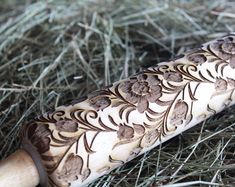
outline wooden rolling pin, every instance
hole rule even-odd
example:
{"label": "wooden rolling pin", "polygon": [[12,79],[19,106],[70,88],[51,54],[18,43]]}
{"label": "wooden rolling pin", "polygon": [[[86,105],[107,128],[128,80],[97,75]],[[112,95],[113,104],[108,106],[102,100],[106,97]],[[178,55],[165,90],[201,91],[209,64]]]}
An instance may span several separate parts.
{"label": "wooden rolling pin", "polygon": [[59,187],[78,187],[87,184],[138,156],[199,123],[212,115],[235,103],[235,33],[222,38],[203,44],[200,48],[190,51],[171,61],[160,63],[124,80],[115,83],[99,91],[94,92],[70,104],[56,108],[55,111],[44,114],[26,126],[23,131],[23,137],[22,148],[0,163],[0,187],[33,187],[37,185]]}

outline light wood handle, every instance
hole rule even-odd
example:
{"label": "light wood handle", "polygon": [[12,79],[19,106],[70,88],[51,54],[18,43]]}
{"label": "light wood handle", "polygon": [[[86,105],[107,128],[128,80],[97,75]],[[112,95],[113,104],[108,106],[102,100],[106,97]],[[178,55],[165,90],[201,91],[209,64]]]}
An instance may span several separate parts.
{"label": "light wood handle", "polygon": [[[121,81],[115,83],[106,88],[92,93],[87,96],[67,105],[56,108],[55,111],[44,114],[33,122],[26,126],[24,130],[24,141],[35,148],[26,150],[31,154],[34,161],[40,160],[48,175],[48,184],[57,187],[78,187],[87,184],[117,167],[136,157],[190,128],[227,107],[235,103],[235,35],[231,35],[206,43],[199,48],[188,52],[175,59],[168,62],[163,62],[153,67],[151,67],[138,74]],[[29,151],[35,149],[39,152],[40,158],[35,157],[35,151]],[[27,179],[32,181],[32,177]],[[36,184],[38,179],[32,185]]]}
{"label": "light wood handle", "polygon": [[28,153],[23,150],[18,150],[7,158],[6,160],[0,162],[0,187],[34,187],[39,184],[39,175],[37,170],[31,157]]}

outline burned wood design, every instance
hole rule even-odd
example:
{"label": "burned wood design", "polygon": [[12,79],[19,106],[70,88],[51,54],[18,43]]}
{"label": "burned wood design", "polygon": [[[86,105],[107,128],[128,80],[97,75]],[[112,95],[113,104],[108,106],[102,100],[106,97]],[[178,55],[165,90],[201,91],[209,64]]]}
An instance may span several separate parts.
{"label": "burned wood design", "polygon": [[26,126],[23,136],[36,147],[41,156],[42,162],[49,176],[49,181],[52,186],[73,186],[85,184],[119,166],[172,137],[189,128],[217,112],[221,111],[224,107],[234,103],[235,75],[235,35],[230,35],[223,38],[204,44],[199,48],[169,62],[163,62],[142,72],[114,84],[104,89],[92,93],[77,102],[74,102],[69,105],[59,107],[53,112],[45,114],[38,118],[32,123]]}

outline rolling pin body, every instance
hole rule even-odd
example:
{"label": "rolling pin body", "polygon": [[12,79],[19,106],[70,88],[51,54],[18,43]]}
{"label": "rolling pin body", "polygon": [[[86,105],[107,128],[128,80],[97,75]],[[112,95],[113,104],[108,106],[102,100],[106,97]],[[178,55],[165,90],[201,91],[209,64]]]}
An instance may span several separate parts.
{"label": "rolling pin body", "polygon": [[58,107],[52,112],[44,114],[33,122],[26,126],[24,133],[23,147],[32,157],[38,168],[45,168],[39,171],[41,184],[62,187],[76,187],[84,185],[120,166],[138,156],[190,128],[216,113],[235,103],[235,35],[231,35],[206,43],[199,48],[188,52],[172,61],[160,63],[124,80],[115,83],[101,90],[96,91],[81,99],[68,105]]}

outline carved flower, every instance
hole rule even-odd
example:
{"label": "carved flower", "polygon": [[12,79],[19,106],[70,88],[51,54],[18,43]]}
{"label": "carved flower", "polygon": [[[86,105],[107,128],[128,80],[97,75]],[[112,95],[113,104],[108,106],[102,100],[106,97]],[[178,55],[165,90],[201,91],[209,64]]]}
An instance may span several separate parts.
{"label": "carved flower", "polygon": [[58,179],[68,182],[71,182],[77,180],[81,173],[83,166],[83,159],[79,156],[72,153],[68,155],[64,163],[64,165],[61,171],[57,173]]}
{"label": "carved flower", "polygon": [[191,54],[187,56],[187,58],[188,60],[197,64],[201,64],[207,61],[207,57],[206,59],[205,55],[201,54]]}
{"label": "carved flower", "polygon": [[225,91],[227,88],[227,83],[224,79],[218,78],[217,78],[215,83],[215,87],[216,91]]}
{"label": "carved flower", "polygon": [[188,111],[188,106],[186,102],[181,100],[178,100],[177,103],[176,103],[172,113],[172,115],[170,119],[170,123],[175,126],[178,125],[182,124],[184,119],[185,119]]}
{"label": "carved flower", "polygon": [[231,68],[235,69],[235,42],[233,37],[225,37],[225,38],[217,40],[217,41],[210,45],[210,47],[211,51],[217,55],[220,58],[225,61],[229,62]]}
{"label": "carved flower", "polygon": [[78,123],[76,121],[70,120],[59,120],[61,121],[57,121],[55,124],[55,126],[58,131],[71,132],[76,132],[78,128]]}
{"label": "carved flower", "polygon": [[177,82],[181,82],[183,80],[183,76],[180,74],[176,72],[172,71],[168,71],[163,74],[165,75],[163,75],[165,80],[170,81]]}
{"label": "carved flower", "polygon": [[51,133],[51,131],[49,129],[48,125],[42,124],[43,125],[38,124],[34,123],[36,124],[31,124],[28,128],[28,136],[33,145],[36,147],[39,153],[43,153],[49,150],[50,139],[49,137]]}
{"label": "carved flower", "polygon": [[107,91],[103,90],[99,90],[101,91],[96,91],[88,95],[89,102],[90,106],[94,107],[97,110],[101,110],[107,107],[111,104],[111,102],[107,94],[108,94]]}
{"label": "carved flower", "polygon": [[118,132],[117,130],[117,135],[120,140],[124,139],[128,139],[133,138],[134,134],[134,131],[132,127],[126,126],[120,126]]}
{"label": "carved flower", "polygon": [[160,82],[157,76],[151,75],[141,74],[134,77],[132,77],[122,83],[121,83],[120,87],[122,91],[126,94],[125,97],[126,100],[133,104],[137,103],[137,107],[138,111],[142,113],[146,110],[148,106],[148,102],[156,102],[157,99],[161,97],[161,88],[159,85]]}

